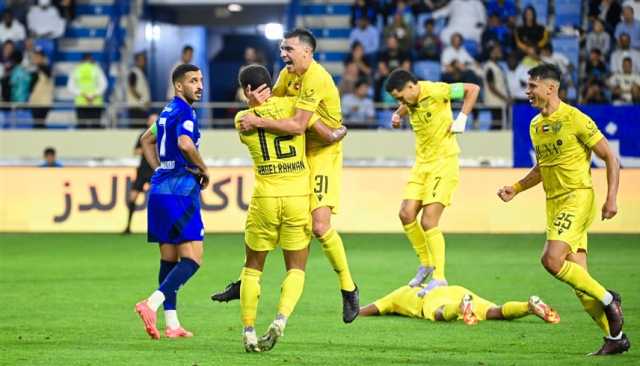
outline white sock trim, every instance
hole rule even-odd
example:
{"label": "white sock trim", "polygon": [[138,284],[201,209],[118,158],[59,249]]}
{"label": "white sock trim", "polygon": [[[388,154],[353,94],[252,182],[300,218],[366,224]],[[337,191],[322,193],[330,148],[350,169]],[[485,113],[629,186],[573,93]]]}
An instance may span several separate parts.
{"label": "white sock trim", "polygon": [[606,337],[607,339],[614,340],[618,340],[622,339],[623,332],[621,331],[618,335],[614,337],[610,335]]}
{"label": "white sock trim", "polygon": [[157,290],[155,290],[148,299],[148,304],[153,311],[156,312],[160,305],[164,302],[165,298],[164,294],[161,291]]}
{"label": "white sock trim", "polygon": [[613,297],[611,293],[607,291],[605,294],[605,296],[602,302],[604,306],[608,306],[613,301]]}
{"label": "white sock trim", "polygon": [[165,321],[166,327],[172,329],[176,329],[180,328],[180,324],[176,310],[165,310],[164,313],[165,317]]}

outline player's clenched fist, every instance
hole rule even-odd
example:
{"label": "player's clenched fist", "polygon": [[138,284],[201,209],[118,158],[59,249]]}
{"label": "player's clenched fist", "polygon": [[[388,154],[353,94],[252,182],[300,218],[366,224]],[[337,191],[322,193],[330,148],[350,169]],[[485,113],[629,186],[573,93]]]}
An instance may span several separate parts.
{"label": "player's clenched fist", "polygon": [[401,125],[401,118],[399,114],[397,113],[393,113],[391,119],[392,127],[395,128],[399,128]]}
{"label": "player's clenched fist", "polygon": [[504,186],[497,191],[497,195],[505,202],[507,202],[514,198],[517,193],[514,187],[512,186]]}

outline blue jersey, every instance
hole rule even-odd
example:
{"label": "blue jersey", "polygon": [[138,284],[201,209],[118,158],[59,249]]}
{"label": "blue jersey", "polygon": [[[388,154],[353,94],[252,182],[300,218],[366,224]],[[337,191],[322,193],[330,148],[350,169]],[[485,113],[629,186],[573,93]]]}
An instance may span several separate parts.
{"label": "blue jersey", "polygon": [[195,112],[187,102],[177,96],[163,109],[156,123],[157,131],[156,144],[160,165],[152,177],[150,194],[161,194],[185,196],[199,195],[199,185],[194,175],[187,171],[185,167],[196,168],[193,164],[189,163],[178,147],[178,139],[181,135],[185,135],[192,139],[198,149],[200,141],[200,133]]}

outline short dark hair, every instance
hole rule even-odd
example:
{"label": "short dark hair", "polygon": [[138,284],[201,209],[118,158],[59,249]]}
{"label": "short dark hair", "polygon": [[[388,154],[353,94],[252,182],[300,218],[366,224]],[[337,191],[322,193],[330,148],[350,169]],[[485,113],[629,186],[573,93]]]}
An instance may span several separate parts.
{"label": "short dark hair", "polygon": [[56,155],[56,150],[52,147],[46,147],[44,151],[44,155]]}
{"label": "short dark hair", "polygon": [[556,66],[552,64],[547,63],[543,63],[533,68],[528,71],[529,76],[533,79],[549,79],[554,80],[561,83],[561,73],[560,69]]}
{"label": "short dark hair", "polygon": [[271,76],[268,70],[263,65],[257,64],[251,64],[241,68],[239,72],[238,79],[240,86],[244,89],[250,85],[254,89],[263,84],[265,84],[270,88],[272,87],[272,83]]}
{"label": "short dark hair", "polygon": [[193,51],[193,47],[189,45],[185,45],[182,50],[182,54],[183,54],[188,51],[194,52]]}
{"label": "short dark hair", "polygon": [[405,87],[408,82],[417,83],[418,79],[411,73],[403,69],[396,69],[390,74],[387,80],[386,88],[385,88],[388,93],[390,93],[395,90],[400,91]]}
{"label": "short dark hair", "polygon": [[172,75],[172,83],[176,84],[175,83],[183,78],[186,73],[194,71],[198,71],[200,70],[197,66],[190,64],[182,64],[178,66],[177,66],[173,72]]}
{"label": "short dark hair", "polygon": [[361,78],[357,80],[355,84],[355,89],[357,89],[363,85],[369,86],[370,85],[368,79],[365,78]]}
{"label": "short dark hair", "polygon": [[303,28],[296,28],[291,30],[284,34],[284,39],[295,38],[293,37],[298,37],[300,41],[309,45],[314,52],[316,48],[316,39],[311,31],[307,29]]}

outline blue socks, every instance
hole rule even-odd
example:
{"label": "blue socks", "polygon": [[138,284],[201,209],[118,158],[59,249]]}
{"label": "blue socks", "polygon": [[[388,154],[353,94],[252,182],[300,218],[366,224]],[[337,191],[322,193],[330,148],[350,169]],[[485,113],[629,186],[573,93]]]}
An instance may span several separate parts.
{"label": "blue socks", "polygon": [[182,257],[178,263],[170,271],[160,285],[158,289],[160,291],[164,294],[165,298],[164,306],[165,310],[173,310],[168,308],[171,306],[169,299],[173,298],[174,300],[173,305],[175,310],[176,294],[180,287],[185,283],[196,273],[200,266],[195,261],[190,258]]}
{"label": "blue socks", "polygon": [[[162,260],[161,259],[158,277],[158,284],[161,285],[171,271],[179,262],[173,262]],[[177,298],[175,292],[169,294],[165,294],[165,300],[163,304],[164,310],[176,310],[176,304]]]}

